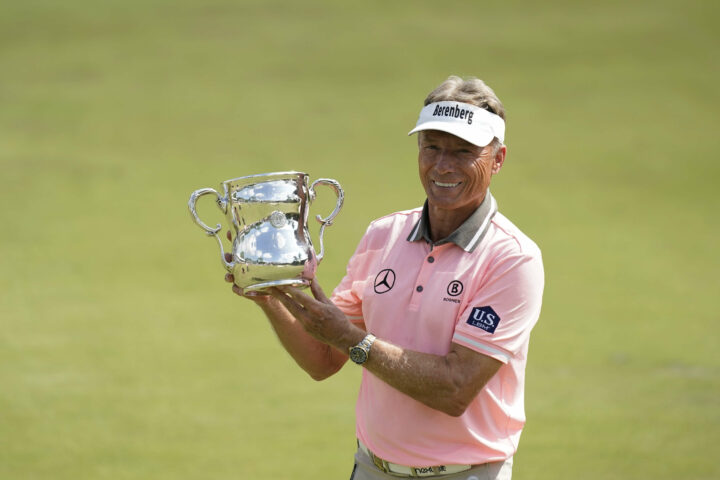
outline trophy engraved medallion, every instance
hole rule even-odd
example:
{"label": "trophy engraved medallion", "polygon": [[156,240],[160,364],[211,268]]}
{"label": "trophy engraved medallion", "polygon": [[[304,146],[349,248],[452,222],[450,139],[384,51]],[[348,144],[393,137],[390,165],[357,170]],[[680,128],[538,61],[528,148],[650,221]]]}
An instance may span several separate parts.
{"label": "trophy engraved medallion", "polygon": [[[342,207],[344,199],[344,192],[338,181],[321,177],[308,186],[309,179],[307,173],[288,171],[239,177],[221,182],[222,194],[212,188],[198,189],[191,194],[188,205],[193,221],[210,236],[214,236],[220,248],[221,260],[224,266],[234,277],[234,282],[246,292],[258,292],[274,286],[308,286],[324,254],[323,236],[326,227],[330,226]],[[218,207],[225,215],[231,235],[231,262],[226,261],[223,243],[218,234],[223,229],[219,223],[214,229],[206,225],[199,217],[196,210],[197,199],[205,195],[214,195]],[[315,188],[320,185],[329,186],[337,196],[337,204],[326,219],[316,214],[316,219],[321,225],[319,231],[319,254],[314,250],[307,224],[309,209],[316,196]]]}

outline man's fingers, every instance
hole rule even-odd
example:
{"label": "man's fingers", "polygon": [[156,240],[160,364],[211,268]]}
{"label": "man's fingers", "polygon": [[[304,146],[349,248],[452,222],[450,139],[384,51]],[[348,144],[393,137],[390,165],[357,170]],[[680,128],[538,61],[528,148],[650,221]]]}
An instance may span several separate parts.
{"label": "man's fingers", "polygon": [[224,277],[225,281],[229,283],[233,283],[234,281],[234,277],[232,274],[228,273],[226,273]]}
{"label": "man's fingers", "polygon": [[306,294],[297,288],[288,286],[287,286],[277,288],[291,297],[294,301],[306,308],[312,307],[314,302],[318,302],[314,298]]}
{"label": "man's fingers", "polygon": [[310,285],[311,292],[316,299],[324,303],[328,303],[329,301],[316,278],[313,279]]}
{"label": "man's fingers", "polygon": [[292,298],[287,295],[284,291],[274,287],[269,290],[271,295],[279,300],[296,318],[300,316],[305,315],[305,309]]}

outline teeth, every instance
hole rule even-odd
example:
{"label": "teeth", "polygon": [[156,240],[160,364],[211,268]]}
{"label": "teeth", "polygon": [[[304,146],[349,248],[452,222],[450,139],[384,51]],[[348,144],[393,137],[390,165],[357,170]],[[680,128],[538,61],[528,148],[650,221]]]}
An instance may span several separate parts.
{"label": "teeth", "polygon": [[441,183],[443,182],[434,181],[434,182],[437,186],[444,187],[454,187],[460,184],[458,183],[460,182],[454,183]]}

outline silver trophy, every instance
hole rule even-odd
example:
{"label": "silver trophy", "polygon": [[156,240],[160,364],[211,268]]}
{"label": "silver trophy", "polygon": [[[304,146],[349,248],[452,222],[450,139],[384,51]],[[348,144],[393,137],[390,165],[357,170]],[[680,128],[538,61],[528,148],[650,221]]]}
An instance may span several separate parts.
{"label": "silver trophy", "polygon": [[[210,236],[214,236],[219,244],[222,263],[229,272],[233,274],[235,283],[246,292],[253,292],[276,286],[308,286],[324,254],[323,236],[325,228],[331,225],[343,205],[344,193],[339,183],[331,179],[317,179],[308,188],[308,174],[291,171],[246,176],[222,181],[223,195],[212,188],[199,189],[191,194],[188,205],[193,220]],[[219,223],[212,229],[201,221],[196,211],[196,203],[201,196],[215,195],[217,205],[226,216],[232,239],[232,261],[226,261],[222,240],[218,235],[222,228]],[[321,225],[319,231],[320,252],[316,254],[312,244],[307,224],[309,208],[316,196],[315,187],[319,185],[327,185],[333,189],[337,197],[337,203],[331,214],[326,219],[317,214],[316,219]]]}

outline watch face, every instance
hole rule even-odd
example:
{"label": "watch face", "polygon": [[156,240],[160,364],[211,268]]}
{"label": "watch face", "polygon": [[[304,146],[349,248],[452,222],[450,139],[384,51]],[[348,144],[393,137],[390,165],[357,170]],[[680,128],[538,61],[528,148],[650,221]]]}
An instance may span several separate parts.
{"label": "watch face", "polygon": [[354,363],[359,364],[364,363],[367,359],[368,355],[366,351],[361,348],[356,346],[350,350],[350,358]]}

